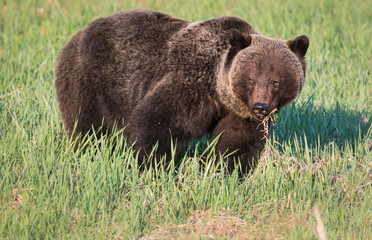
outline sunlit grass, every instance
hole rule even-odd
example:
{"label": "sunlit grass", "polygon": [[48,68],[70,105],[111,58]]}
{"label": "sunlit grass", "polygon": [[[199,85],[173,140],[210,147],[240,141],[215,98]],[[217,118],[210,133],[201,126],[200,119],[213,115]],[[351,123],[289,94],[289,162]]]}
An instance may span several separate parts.
{"label": "sunlit grass", "polygon": [[[0,238],[13,239],[48,239],[53,238],[84,239],[116,238],[121,239],[149,237],[166,238],[206,238],[210,237],[311,239],[316,238],[316,221],[313,209],[315,203],[319,204],[328,239],[369,239],[372,235],[371,213],[372,143],[371,111],[372,105],[371,55],[372,51],[370,23],[372,4],[367,1],[260,1],[182,1],[113,1],[1,0],[0,5],[0,215]],[[54,70],[58,53],[73,34],[94,19],[127,9],[139,7],[156,9],[192,22],[224,15],[233,15],[245,19],[261,33],[270,37],[288,39],[304,34],[310,38],[310,47],[307,56],[308,67],[306,83],[301,95],[293,104],[282,110],[256,170],[244,179],[240,179],[237,171],[229,175],[212,163],[218,157],[202,153],[208,142],[203,138],[199,152],[192,151],[178,164],[149,169],[138,166],[136,154],[123,138],[88,139],[85,151],[72,152],[72,147],[63,130],[54,89]]]}

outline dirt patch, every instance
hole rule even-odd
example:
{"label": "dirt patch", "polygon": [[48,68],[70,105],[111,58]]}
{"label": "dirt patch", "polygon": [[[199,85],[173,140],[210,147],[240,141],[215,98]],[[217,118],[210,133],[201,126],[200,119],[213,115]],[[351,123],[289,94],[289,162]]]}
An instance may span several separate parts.
{"label": "dirt patch", "polygon": [[285,218],[279,217],[270,219],[271,223],[267,222],[269,219],[264,219],[260,213],[260,209],[254,209],[252,212],[252,221],[248,222],[240,218],[235,216],[227,210],[223,209],[213,214],[210,210],[204,211],[194,211],[186,222],[185,224],[176,224],[170,223],[165,226],[159,226],[140,239],[250,239],[254,238],[259,239],[282,239],[281,232],[293,227],[295,223],[292,218]]}

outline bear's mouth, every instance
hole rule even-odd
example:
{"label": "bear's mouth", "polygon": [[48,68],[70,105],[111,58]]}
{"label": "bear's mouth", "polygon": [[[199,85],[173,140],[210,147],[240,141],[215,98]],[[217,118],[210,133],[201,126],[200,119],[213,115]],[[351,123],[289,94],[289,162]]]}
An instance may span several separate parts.
{"label": "bear's mouth", "polygon": [[260,123],[270,121],[268,122],[273,122],[277,117],[277,113],[279,112],[277,108],[274,108],[270,113],[266,114],[257,114],[253,113],[251,117],[257,122]]}
{"label": "bear's mouth", "polygon": [[264,119],[264,117],[260,118],[253,114],[250,115],[252,116],[248,117],[252,120],[253,120],[258,123],[262,123],[262,122]]}

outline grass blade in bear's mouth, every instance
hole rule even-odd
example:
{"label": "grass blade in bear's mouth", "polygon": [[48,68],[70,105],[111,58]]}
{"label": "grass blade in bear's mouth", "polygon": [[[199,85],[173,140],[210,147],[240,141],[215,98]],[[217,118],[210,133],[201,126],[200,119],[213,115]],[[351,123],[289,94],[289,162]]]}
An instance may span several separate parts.
{"label": "grass blade in bear's mouth", "polygon": [[276,107],[275,109],[270,112],[267,116],[262,119],[260,123],[257,127],[257,130],[261,124],[262,126],[263,124],[263,129],[262,131],[264,134],[263,138],[261,140],[265,139],[269,134],[269,125],[270,121],[274,126],[276,124],[277,114],[276,115],[277,109]]}

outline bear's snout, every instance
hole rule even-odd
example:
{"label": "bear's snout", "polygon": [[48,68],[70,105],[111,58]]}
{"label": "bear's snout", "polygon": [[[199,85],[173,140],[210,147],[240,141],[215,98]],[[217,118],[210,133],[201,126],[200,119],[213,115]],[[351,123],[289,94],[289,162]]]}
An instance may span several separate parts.
{"label": "bear's snout", "polygon": [[270,107],[267,104],[258,102],[253,105],[253,112],[259,119],[263,119],[266,115],[267,116],[270,111]]}

